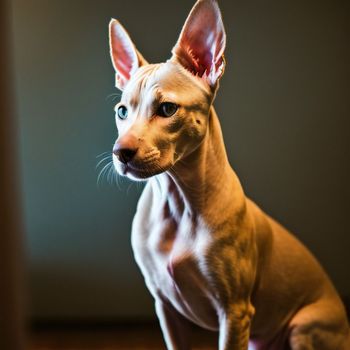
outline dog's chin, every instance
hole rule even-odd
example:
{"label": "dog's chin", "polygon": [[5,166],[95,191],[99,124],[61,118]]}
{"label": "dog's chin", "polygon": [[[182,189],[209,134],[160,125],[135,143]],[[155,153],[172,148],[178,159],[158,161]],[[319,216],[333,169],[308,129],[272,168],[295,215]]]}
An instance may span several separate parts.
{"label": "dog's chin", "polygon": [[136,166],[131,163],[123,164],[124,163],[119,163],[116,167],[117,172],[121,175],[125,176],[134,181],[144,181],[154,176],[162,173],[168,170],[171,166],[172,165],[166,166],[152,166],[148,165],[146,166],[142,166],[142,164]]}

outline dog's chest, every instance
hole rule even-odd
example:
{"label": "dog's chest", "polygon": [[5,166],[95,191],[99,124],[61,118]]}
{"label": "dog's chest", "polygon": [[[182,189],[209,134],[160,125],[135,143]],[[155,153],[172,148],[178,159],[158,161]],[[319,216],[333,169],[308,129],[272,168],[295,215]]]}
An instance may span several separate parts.
{"label": "dog's chest", "polygon": [[217,326],[217,318],[212,301],[210,282],[207,278],[206,252],[210,243],[209,234],[203,225],[199,224],[188,216],[175,219],[171,216],[162,217],[162,209],[160,205],[158,215],[153,211],[151,217],[145,215],[141,220],[135,217],[133,229],[133,247],[136,260],[141,269],[148,287],[153,295],[157,298],[162,298],[171,303],[179,312],[199,325],[215,330]]}

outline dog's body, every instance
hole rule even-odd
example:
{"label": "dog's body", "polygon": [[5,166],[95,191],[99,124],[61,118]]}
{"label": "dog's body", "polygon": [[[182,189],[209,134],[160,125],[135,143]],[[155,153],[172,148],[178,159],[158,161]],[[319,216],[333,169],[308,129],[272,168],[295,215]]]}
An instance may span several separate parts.
{"label": "dog's body", "polygon": [[225,36],[218,7],[214,0],[199,0],[190,15],[174,49],[172,59],[163,64],[149,65],[137,51],[122,26],[113,19],[110,25],[110,38],[112,59],[116,73],[116,84],[123,92],[121,103],[116,106],[119,137],[114,148],[114,160],[117,171],[134,179],[149,178],[139,202],[132,229],[132,243],[136,260],[144,275],[147,286],[155,299],[156,309],[168,349],[186,350],[190,349],[188,320],[206,329],[219,331],[219,350],[247,350],[250,337],[250,348],[260,350],[350,350],[349,328],[343,305],[330,281],[316,260],[301,243],[261,210],[245,196],[238,179],[228,162],[219,122],[212,104],[224,66],[223,52],[225,44]]}

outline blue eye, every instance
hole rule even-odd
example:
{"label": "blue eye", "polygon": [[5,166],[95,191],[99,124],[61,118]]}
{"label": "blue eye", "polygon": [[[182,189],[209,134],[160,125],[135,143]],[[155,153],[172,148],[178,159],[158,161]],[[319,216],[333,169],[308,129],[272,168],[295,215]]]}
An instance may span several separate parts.
{"label": "blue eye", "polygon": [[164,117],[170,117],[175,114],[179,106],[174,103],[168,102],[163,102],[165,103],[161,103],[157,112],[158,115]]}
{"label": "blue eye", "polygon": [[124,106],[119,106],[117,112],[119,118],[123,120],[127,118],[128,114],[128,111],[126,107]]}

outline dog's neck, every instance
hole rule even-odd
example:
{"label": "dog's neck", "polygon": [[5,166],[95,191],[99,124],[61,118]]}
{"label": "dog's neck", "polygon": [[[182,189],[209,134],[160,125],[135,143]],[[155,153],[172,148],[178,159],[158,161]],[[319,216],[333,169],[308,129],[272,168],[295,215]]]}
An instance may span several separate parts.
{"label": "dog's neck", "polygon": [[[225,213],[230,212],[231,207],[241,208],[244,202],[244,196],[242,188],[238,179],[231,167],[227,158],[220,124],[216,112],[212,106],[209,113],[209,120],[207,132],[203,141],[196,149],[183,159],[179,161],[168,171],[155,177],[151,182],[155,191],[160,192],[161,197],[168,203],[171,213],[176,216],[182,217],[184,213],[191,216],[195,217],[199,216],[204,217],[207,225],[216,225],[225,220]],[[217,217],[216,213],[222,213],[220,217]]]}

